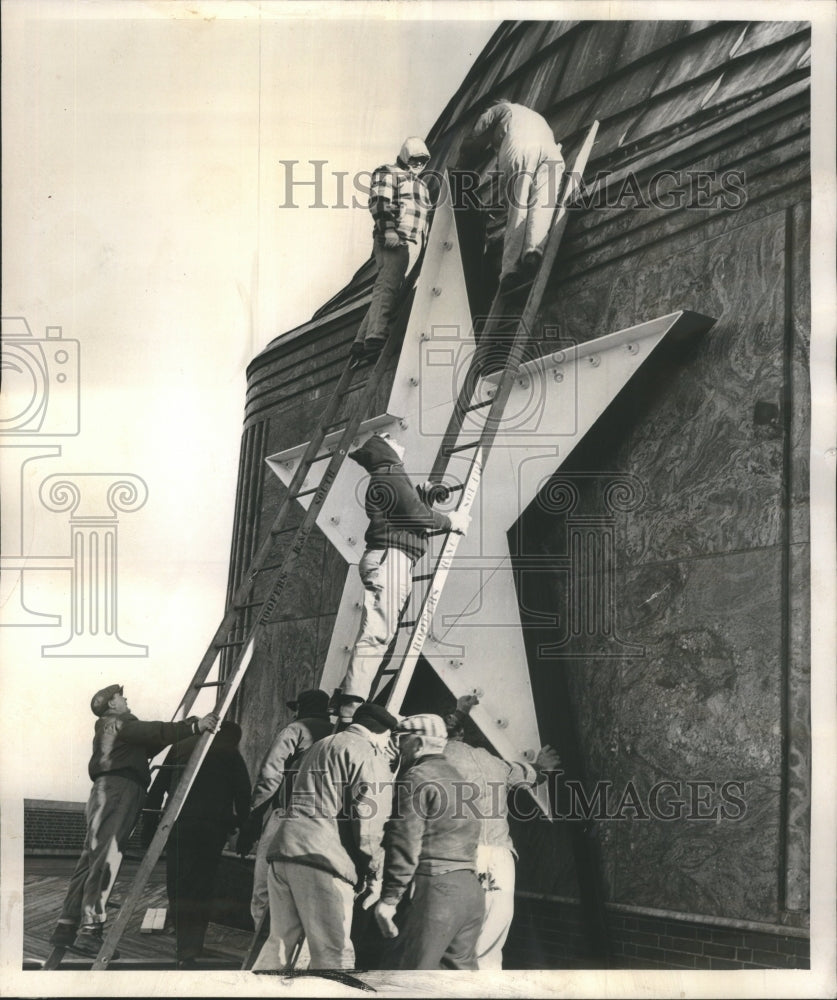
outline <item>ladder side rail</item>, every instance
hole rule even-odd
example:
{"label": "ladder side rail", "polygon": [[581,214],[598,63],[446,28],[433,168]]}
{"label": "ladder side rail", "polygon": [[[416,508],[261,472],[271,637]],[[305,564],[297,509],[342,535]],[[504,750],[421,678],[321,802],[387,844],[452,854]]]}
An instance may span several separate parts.
{"label": "ladder side rail", "polygon": [[[399,711],[428,634],[435,609],[443,589],[460,540],[462,536],[454,532],[448,532],[421,602],[419,613],[414,624],[391,690],[387,698],[386,706],[392,711]],[[479,487],[484,461],[484,453],[481,445],[476,450],[471,462],[465,486],[457,510],[466,512],[470,509]]]}
{"label": "ladder side rail", "polygon": [[[537,315],[568,219],[568,206],[577,191],[598,130],[599,122],[594,120],[570,172],[566,175],[541,263],[526,302],[523,313],[517,324],[512,347],[504,367],[504,375],[510,368],[513,374],[521,362],[528,332]],[[477,347],[457,399],[429,478],[434,483],[441,482],[447,467],[451,447],[456,443],[471,401],[471,393],[478,380],[478,362],[490,346],[490,338],[486,337]],[[495,319],[504,295],[498,289],[489,311],[488,320]],[[503,413],[492,405],[486,422],[494,415]],[[521,339],[523,346],[516,350]],[[495,404],[500,391],[494,397]]]}
{"label": "ladder side rail", "polygon": [[[266,599],[244,642],[245,648],[235,661],[231,673],[225,681],[215,709],[221,721],[227,712],[251,659],[257,634],[274,612],[280,596],[315,524],[317,517],[348,451],[348,447],[364,418],[367,404],[376,389],[375,374],[394,353],[396,341],[394,337],[388,340],[364,388],[359,406],[349,419],[318,487],[294,537],[294,541],[282,564],[273,574]],[[132,885],[93,965],[96,970],[106,968],[124,931],[148,879],[164,848],[172,827],[188,794],[214,735],[205,733],[200,738],[184,769],[174,795],[168,804],[156,832],[135,876]],[[209,667],[220,652],[216,647]],[[193,681],[194,694],[192,700],[198,695]]]}
{"label": "ladder side rail", "polygon": [[296,496],[325,438],[328,426],[333,419],[352,377],[352,372],[347,367],[342,374],[325,410],[295,472],[268,533],[250,563],[245,577],[232,595],[223,618],[211,640],[185,693],[174,713],[173,718],[187,715],[197,697],[201,686],[209,674],[219,652],[219,646],[235,625],[241,607],[251,595],[259,572],[271,552],[275,535],[279,533],[293,507]]}
{"label": "ladder side rail", "polygon": [[[529,329],[537,314],[567,222],[567,205],[578,186],[598,130],[597,120],[591,127],[564,186],[541,264],[516,329],[512,346],[506,358],[497,389],[478,439],[458,510],[470,510],[482,473],[499,430],[505,408],[528,342]],[[412,629],[409,641],[387,700],[387,706],[396,712],[402,703],[430,628],[430,621],[447,578],[461,536],[449,532],[421,604],[421,610]],[[467,391],[479,352],[479,344],[451,417],[430,476],[430,482],[440,482],[448,463],[452,448],[459,436],[465,411],[461,404],[463,395]],[[496,313],[502,296],[499,291],[492,305],[490,317]]]}
{"label": "ladder side rail", "polygon": [[[164,849],[174,823],[177,819],[199,769],[215,737],[215,732],[207,731],[201,734],[184,768],[174,793],[168,799],[157,829],[117,915],[106,936],[91,969],[98,971],[107,967],[134,911],[151,873]],[[234,674],[230,678],[216,711],[220,718],[224,717],[237,690],[253,652],[255,641],[251,638]]]}

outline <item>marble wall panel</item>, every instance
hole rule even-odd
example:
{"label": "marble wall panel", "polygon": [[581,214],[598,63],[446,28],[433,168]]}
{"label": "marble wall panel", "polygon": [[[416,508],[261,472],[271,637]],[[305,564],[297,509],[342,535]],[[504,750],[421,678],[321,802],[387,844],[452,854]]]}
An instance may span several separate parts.
{"label": "marble wall panel", "polygon": [[318,621],[315,617],[271,624],[260,633],[253,659],[242,683],[239,712],[237,718],[243,729],[242,750],[252,778],[254,777],[276,731],[291,721],[294,715],[285,703],[301,689],[315,686],[317,653]]}
{"label": "marble wall panel", "polygon": [[[564,669],[583,761],[583,781],[588,800],[593,800],[596,782],[607,782],[605,814],[597,824],[603,874],[612,900],[748,919],[776,919],[782,753],[780,724],[783,681],[780,644],[782,597],[779,550],[772,549],[672,564],[643,565],[627,571],[617,587],[634,617],[624,625],[624,637],[644,647],[644,656],[621,660],[578,659],[565,664],[546,660],[534,669],[544,674]],[[674,783],[662,792],[658,813],[679,812],[681,818],[661,819],[648,804],[649,792],[662,780]],[[728,795],[743,799],[745,806],[725,805],[721,789],[729,781]],[[696,817],[709,812],[715,816],[713,823]],[[709,782],[694,792],[688,782]],[[692,795],[702,799],[693,809]],[[640,806],[631,807],[635,792]],[[675,809],[678,796],[686,804]],[[732,818],[722,818],[722,807]]]}

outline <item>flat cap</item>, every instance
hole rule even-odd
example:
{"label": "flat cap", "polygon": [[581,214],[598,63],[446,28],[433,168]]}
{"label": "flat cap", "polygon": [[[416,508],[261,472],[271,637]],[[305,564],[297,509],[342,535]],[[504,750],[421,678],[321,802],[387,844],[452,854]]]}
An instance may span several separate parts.
{"label": "flat cap", "polygon": [[398,724],[398,719],[382,706],[369,702],[363,702],[357,707],[352,718],[352,723],[360,724],[372,732],[379,733],[394,729]]}
{"label": "flat cap", "polygon": [[123,694],[123,686],[118,684],[112,684],[98,691],[91,700],[90,707],[95,716],[102,716],[106,711],[109,703],[114,694]]}

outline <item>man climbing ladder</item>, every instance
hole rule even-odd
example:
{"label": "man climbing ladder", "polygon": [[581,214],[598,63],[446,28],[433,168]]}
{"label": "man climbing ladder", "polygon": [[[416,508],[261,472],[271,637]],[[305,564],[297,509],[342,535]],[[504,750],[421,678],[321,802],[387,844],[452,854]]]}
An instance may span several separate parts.
{"label": "man climbing ladder", "polygon": [[356,707],[366,699],[381,663],[397,630],[399,617],[411,593],[413,565],[426,552],[428,531],[465,533],[470,519],[466,513],[451,512],[450,516],[434,511],[417,490],[413,487],[403,467],[404,446],[387,433],[378,433],[371,436],[363,445],[348,456],[370,473],[365,499],[365,509],[370,522],[365,537],[366,548],[358,567],[364,591],[360,628],[347,671],[337,691],[337,702],[334,707],[344,725],[350,721]]}

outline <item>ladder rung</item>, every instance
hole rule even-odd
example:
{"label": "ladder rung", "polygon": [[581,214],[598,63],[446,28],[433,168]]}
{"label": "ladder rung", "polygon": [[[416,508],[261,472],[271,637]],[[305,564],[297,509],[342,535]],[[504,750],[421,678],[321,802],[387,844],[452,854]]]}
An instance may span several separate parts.
{"label": "ladder rung", "polygon": [[295,499],[305,496],[310,495],[315,493],[319,490],[319,486],[313,488],[301,491],[293,495]]}
{"label": "ladder rung", "polygon": [[359,382],[351,384],[344,392],[343,395],[345,395],[363,388],[368,384],[369,380],[368,378]]}
{"label": "ladder rung", "polygon": [[229,640],[225,642],[221,642],[215,643],[215,648],[219,649],[228,648],[241,645],[246,642],[246,638],[235,640]]}
{"label": "ladder rung", "polygon": [[471,405],[465,408],[466,413],[481,409],[492,405],[494,401],[493,399],[489,399],[480,403]]}
{"label": "ladder rung", "polygon": [[245,602],[234,606],[235,611],[239,611],[262,606],[263,601],[253,601],[251,602]]}
{"label": "ladder rung", "polygon": [[216,687],[220,687],[225,685],[227,681],[215,681],[213,682],[202,682],[196,683],[192,686],[195,688]]}
{"label": "ladder rung", "polygon": [[433,579],[435,573],[428,573],[426,574],[417,575],[412,577],[412,581],[415,583],[416,582],[424,581]]}
{"label": "ladder rung", "polygon": [[414,626],[418,623],[418,620],[414,620],[410,621],[404,622],[399,623],[399,628],[410,628]]}
{"label": "ladder rung", "polygon": [[468,449],[479,447],[482,441],[477,440],[477,441],[465,443],[464,444],[446,448],[447,454],[451,454]]}
{"label": "ladder rung", "polygon": [[317,456],[311,460],[309,464],[312,464],[329,459],[333,458],[333,452],[327,452]]}

